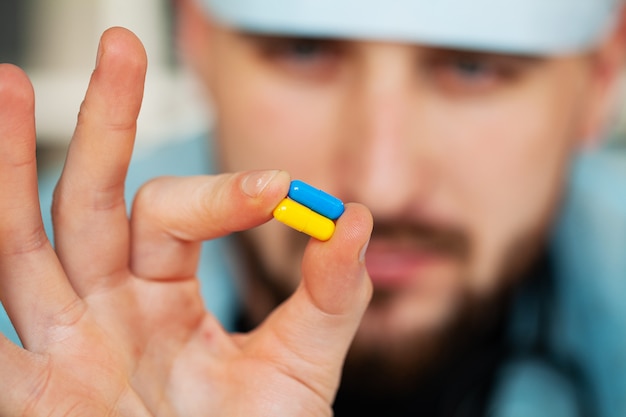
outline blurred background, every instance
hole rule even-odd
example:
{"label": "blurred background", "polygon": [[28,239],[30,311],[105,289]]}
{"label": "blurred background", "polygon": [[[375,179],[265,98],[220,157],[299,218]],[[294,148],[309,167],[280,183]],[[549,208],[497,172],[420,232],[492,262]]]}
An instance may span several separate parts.
{"label": "blurred background", "polygon": [[51,163],[64,156],[66,146],[73,132],[80,104],[83,98],[94,64],[99,37],[106,28],[113,26],[124,26],[136,33],[145,45],[148,54],[149,64],[144,100],[138,124],[137,148],[149,148],[167,141],[185,138],[207,127],[206,108],[192,77],[177,62],[173,39],[173,26],[170,0],[0,0],[0,62],[9,62],[19,65],[27,72],[35,87],[39,158],[42,164]]}
{"label": "blurred background", "polygon": [[[134,31],[143,41],[148,52],[149,66],[144,101],[138,127],[137,148],[148,148],[169,140],[188,137],[194,132],[207,128],[211,122],[206,119],[207,111],[192,78],[177,62],[173,39],[171,0],[0,0],[0,61],[16,63],[26,70],[34,84],[36,95],[36,112],[40,159],[42,163],[62,156],[74,128],[77,113],[85,91],[94,62],[99,36],[109,26],[124,26]],[[618,128],[611,134],[613,143],[626,144],[626,107],[622,106],[618,114]],[[626,89],[622,88],[621,96],[626,98]]]}

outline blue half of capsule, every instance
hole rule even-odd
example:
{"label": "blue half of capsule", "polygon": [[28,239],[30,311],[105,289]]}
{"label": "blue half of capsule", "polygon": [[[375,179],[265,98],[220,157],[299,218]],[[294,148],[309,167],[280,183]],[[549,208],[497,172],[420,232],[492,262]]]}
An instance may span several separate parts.
{"label": "blue half of capsule", "polygon": [[291,183],[288,195],[291,199],[296,201],[317,213],[334,221],[344,213],[344,205],[341,200],[300,180],[293,180]]}

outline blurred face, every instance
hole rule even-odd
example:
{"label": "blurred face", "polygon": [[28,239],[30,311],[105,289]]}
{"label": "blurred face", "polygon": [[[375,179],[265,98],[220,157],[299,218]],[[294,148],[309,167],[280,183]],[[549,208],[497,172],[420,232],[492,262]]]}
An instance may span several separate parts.
{"label": "blurred face", "polygon": [[[353,355],[400,368],[410,363],[416,366],[438,347],[448,328],[496,300],[530,264],[540,249],[561,191],[568,163],[589,112],[591,58],[579,57],[544,59],[438,49],[417,45],[376,42],[263,37],[235,32],[206,22],[206,42],[196,41],[195,65],[209,91],[216,113],[217,155],[221,170],[281,169],[346,201],[364,202],[375,216],[375,230],[365,259],[376,293],[355,341]],[[256,262],[255,273],[271,283],[269,292],[288,293],[299,281],[301,255],[308,238],[274,221],[244,234]],[[258,287],[249,301],[251,310],[264,315],[270,305],[263,305]]]}

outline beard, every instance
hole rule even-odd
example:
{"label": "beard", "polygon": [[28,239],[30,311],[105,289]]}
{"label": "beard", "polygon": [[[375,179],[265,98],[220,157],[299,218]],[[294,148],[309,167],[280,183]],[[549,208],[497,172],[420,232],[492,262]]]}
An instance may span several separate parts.
{"label": "beard", "polygon": [[[518,237],[503,251],[499,265],[495,268],[498,285],[491,293],[478,296],[466,290],[459,291],[445,319],[429,327],[416,326],[395,333],[383,325],[368,331],[364,328],[371,317],[392,307],[398,296],[397,292],[375,289],[371,303],[346,358],[340,391],[354,392],[359,395],[387,399],[405,395],[415,391],[416,387],[437,380],[453,371],[458,364],[473,356],[487,354],[495,334],[500,336],[507,319],[511,299],[524,273],[528,271],[542,250],[544,238],[543,228],[537,228],[534,232]],[[291,276],[277,276],[269,271],[255,243],[244,231],[234,236],[235,243],[246,259],[244,289],[244,327],[238,330],[250,330],[260,324],[271,311],[290,296],[299,283]],[[468,266],[472,258],[472,246],[469,236],[461,230],[441,229],[425,224],[390,223],[375,225],[371,239],[388,239],[414,241],[420,248],[434,251],[457,261],[460,266],[457,279],[460,283],[473,281]],[[301,255],[308,240],[304,235],[294,233],[289,256]]]}
{"label": "beard", "polygon": [[[375,315],[377,309],[386,310],[394,301],[394,295],[380,291],[375,293],[362,324],[348,353],[342,375],[341,391],[360,398],[369,397],[374,402],[389,404],[389,401],[400,401],[418,391],[424,390],[431,393],[443,390],[463,372],[472,367],[476,368],[473,372],[477,375],[490,372],[507,347],[508,337],[507,328],[510,318],[513,300],[521,285],[538,273],[543,273],[544,263],[545,233],[539,228],[534,232],[518,237],[506,248],[496,269],[498,285],[489,293],[478,295],[468,290],[460,290],[445,318],[435,325],[409,328],[402,334],[395,334],[384,326],[366,326],[368,313]],[[452,239],[456,243],[452,248],[466,260],[470,259],[469,240]],[[459,282],[467,282],[472,279],[467,268],[459,274]],[[445,242],[445,238],[437,241]]]}
{"label": "beard", "polygon": [[[387,329],[368,329],[364,331],[359,330],[348,353],[342,375],[342,389],[383,398],[402,397],[415,391],[416,387],[429,385],[451,372],[469,357],[474,356],[499,337],[505,324],[512,291],[510,287],[486,298],[467,296],[457,301],[454,310],[450,311],[446,321],[440,322],[435,326],[425,328],[421,327],[411,328],[400,334],[395,334]],[[376,309],[385,307],[379,306],[375,296],[370,307],[371,314],[376,314]]]}

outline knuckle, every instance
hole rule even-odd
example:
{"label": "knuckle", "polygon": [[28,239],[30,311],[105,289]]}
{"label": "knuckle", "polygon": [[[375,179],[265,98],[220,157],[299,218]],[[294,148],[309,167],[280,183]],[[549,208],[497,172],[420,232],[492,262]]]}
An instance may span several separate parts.
{"label": "knuckle", "polygon": [[156,212],[155,208],[158,207],[162,189],[165,182],[169,181],[169,177],[158,177],[149,180],[138,189],[133,201],[133,212],[140,212],[144,215]]}
{"label": "knuckle", "polygon": [[51,211],[53,220],[56,222],[63,219],[63,216],[72,216],[77,212],[73,209],[84,209],[97,212],[113,210],[125,205],[125,200],[123,190],[124,182],[117,182],[104,186],[97,187],[95,183],[90,189],[86,189],[80,185],[63,177],[53,192]]}
{"label": "knuckle", "polygon": [[2,239],[0,239],[0,253],[4,256],[20,256],[25,255],[39,251],[49,243],[43,225],[39,224],[30,230],[25,230],[21,225],[15,230],[2,230]]}

